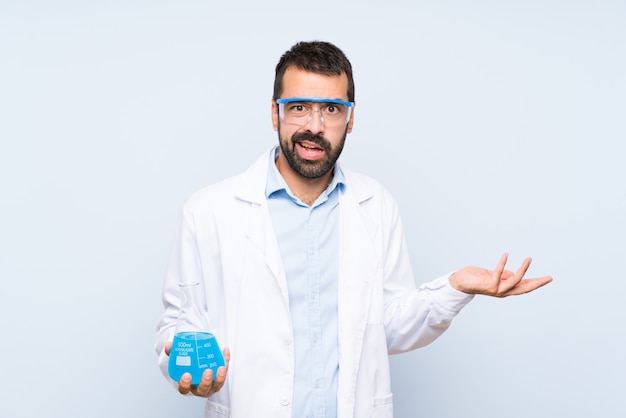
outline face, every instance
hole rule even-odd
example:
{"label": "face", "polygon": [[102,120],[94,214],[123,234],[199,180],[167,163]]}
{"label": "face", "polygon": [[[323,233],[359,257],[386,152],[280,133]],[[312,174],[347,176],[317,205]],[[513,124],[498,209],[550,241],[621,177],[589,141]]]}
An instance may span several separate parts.
{"label": "face", "polygon": [[[308,123],[303,126],[288,124],[279,119],[277,104],[273,102],[272,109],[273,127],[278,133],[281,150],[279,157],[279,167],[283,166],[290,170],[295,175],[309,179],[315,179],[323,177],[329,173],[333,168],[342,151],[347,134],[351,132],[353,123],[353,111],[347,124],[336,126],[326,127],[319,114],[314,112]],[[283,77],[283,85],[282,98],[298,97],[319,98],[327,98],[347,100],[347,92],[348,80],[346,75],[336,76],[328,76],[288,67]]]}

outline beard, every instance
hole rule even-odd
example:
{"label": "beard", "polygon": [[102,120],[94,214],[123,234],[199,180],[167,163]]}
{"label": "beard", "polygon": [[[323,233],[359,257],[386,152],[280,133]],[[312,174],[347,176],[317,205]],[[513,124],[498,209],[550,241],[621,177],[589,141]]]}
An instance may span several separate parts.
{"label": "beard", "polygon": [[[290,140],[282,138],[279,125],[278,133],[280,148],[288,163],[295,172],[305,178],[312,179],[323,177],[333,169],[343,149],[347,134],[347,128],[337,146],[333,148],[329,141],[322,136],[313,134],[309,132],[299,132],[294,134]],[[296,150],[297,143],[301,141],[308,141],[314,143],[324,151],[324,157],[314,161],[301,158],[298,154]]]}

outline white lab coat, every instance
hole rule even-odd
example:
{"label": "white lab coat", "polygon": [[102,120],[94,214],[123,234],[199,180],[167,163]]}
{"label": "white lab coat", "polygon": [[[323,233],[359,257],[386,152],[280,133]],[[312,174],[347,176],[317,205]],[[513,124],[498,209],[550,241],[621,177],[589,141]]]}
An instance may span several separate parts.
{"label": "white lab coat", "polygon": [[[163,296],[165,311],[158,325],[156,349],[162,371],[167,377],[167,358],[163,351],[164,342],[172,340],[179,307],[178,281],[200,280],[213,330],[221,346],[231,348],[231,357],[226,386],[207,400],[204,417],[263,418],[292,417],[291,405],[294,377],[294,348],[285,272],[264,193],[270,155],[266,153],[244,173],[200,190],[189,199],[183,210],[179,235],[175,243],[164,283]],[[363,175],[352,172],[341,166],[347,184],[340,194],[340,261],[338,291],[339,361],[338,394],[338,417],[393,417],[393,411],[388,355],[410,350],[430,343],[448,328],[453,317],[471,300],[470,296],[452,289],[445,276],[416,289],[396,202],[379,183]]]}

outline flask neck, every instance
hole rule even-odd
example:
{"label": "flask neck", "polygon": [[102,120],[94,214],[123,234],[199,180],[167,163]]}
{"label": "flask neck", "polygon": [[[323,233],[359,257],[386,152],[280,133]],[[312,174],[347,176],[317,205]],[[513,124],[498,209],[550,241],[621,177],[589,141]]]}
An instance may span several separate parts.
{"label": "flask neck", "polygon": [[198,303],[199,301],[198,294],[200,286],[199,287],[199,282],[183,282],[179,284],[181,303],[181,310],[189,312],[195,308],[199,306]]}

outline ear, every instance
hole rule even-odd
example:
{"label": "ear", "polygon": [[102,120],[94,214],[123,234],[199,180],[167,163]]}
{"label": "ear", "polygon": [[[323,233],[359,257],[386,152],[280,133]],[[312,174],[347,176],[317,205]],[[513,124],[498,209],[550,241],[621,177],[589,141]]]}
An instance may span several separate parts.
{"label": "ear", "polygon": [[351,133],[353,127],[354,121],[354,117],[356,105],[356,102],[353,106],[349,121],[347,126],[346,133]]}
{"label": "ear", "polygon": [[272,99],[271,107],[272,117],[272,123],[273,129],[274,131],[278,131],[278,119],[279,117],[278,106],[274,99],[273,101]]}

